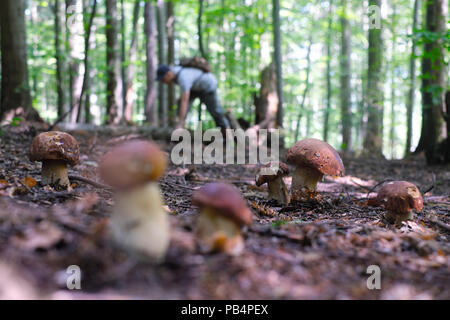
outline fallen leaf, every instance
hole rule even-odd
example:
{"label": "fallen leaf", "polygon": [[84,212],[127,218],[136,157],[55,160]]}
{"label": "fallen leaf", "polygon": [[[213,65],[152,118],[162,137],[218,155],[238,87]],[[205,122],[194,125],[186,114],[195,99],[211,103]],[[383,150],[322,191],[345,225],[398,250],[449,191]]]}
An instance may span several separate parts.
{"label": "fallen leaf", "polygon": [[29,188],[30,188],[34,187],[37,183],[35,179],[31,177],[27,176],[25,178],[20,181]]}

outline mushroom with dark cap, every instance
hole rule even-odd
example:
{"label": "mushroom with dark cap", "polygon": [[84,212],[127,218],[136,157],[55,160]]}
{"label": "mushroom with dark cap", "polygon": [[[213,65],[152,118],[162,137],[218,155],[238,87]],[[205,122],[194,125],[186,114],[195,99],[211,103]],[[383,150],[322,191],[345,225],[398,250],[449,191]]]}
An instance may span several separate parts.
{"label": "mushroom with dark cap", "polygon": [[302,193],[305,187],[309,192],[315,192],[317,184],[322,178],[325,175],[341,176],[344,174],[345,170],[342,160],[336,150],[326,142],[313,138],[309,138],[297,142],[288,150],[287,157],[287,162],[296,166],[296,168],[293,174],[291,189],[291,193],[294,197],[298,193]]}
{"label": "mushroom with dark cap", "polygon": [[109,152],[104,156],[100,165],[100,174],[103,180],[117,190],[115,206],[109,224],[109,229],[116,242],[140,258],[157,262],[161,261],[165,255],[170,241],[168,216],[162,206],[162,199],[157,181],[164,173],[167,163],[166,156],[156,144],[148,141],[137,140],[120,145]]}
{"label": "mushroom with dark cap", "polygon": [[41,181],[43,185],[53,185],[67,187],[69,184],[67,165],[73,166],[77,164],[79,159],[79,146],[77,141],[70,134],[57,131],[42,132],[34,138],[30,147],[29,158],[32,161],[42,161]]}
{"label": "mushroom with dark cap", "polygon": [[199,216],[197,221],[196,232],[197,237],[200,248],[203,252],[210,252],[217,251],[224,252],[231,255],[238,255],[244,250],[244,242],[241,231],[241,226],[250,225],[252,221],[252,212],[248,207],[246,201],[242,198],[241,194],[234,186],[223,183],[208,183],[193,193],[192,203],[200,208]]}
{"label": "mushroom with dark cap", "polygon": [[269,199],[274,199],[279,203],[284,205],[289,203],[289,195],[286,186],[284,182],[283,177],[289,174],[289,168],[285,163],[281,162],[270,162],[262,167],[258,173],[256,177],[256,185],[260,186],[266,183],[268,184]]}
{"label": "mushroom with dark cap", "polygon": [[402,221],[411,220],[413,217],[413,210],[420,212],[423,207],[423,198],[418,188],[412,183],[405,181],[393,181],[385,184],[380,190],[377,195],[376,200],[378,204],[383,206],[387,211],[386,218],[390,223],[394,223],[400,226]]}

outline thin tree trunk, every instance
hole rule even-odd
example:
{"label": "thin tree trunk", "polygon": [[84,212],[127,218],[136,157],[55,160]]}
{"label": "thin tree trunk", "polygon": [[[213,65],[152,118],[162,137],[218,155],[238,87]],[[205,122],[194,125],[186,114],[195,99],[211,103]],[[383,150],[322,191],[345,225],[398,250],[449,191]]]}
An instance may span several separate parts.
{"label": "thin tree trunk", "polygon": [[395,112],[396,95],[395,91],[396,85],[395,81],[396,71],[395,73],[396,67],[396,61],[395,57],[396,49],[396,39],[397,39],[395,27],[396,27],[396,6],[394,1],[392,4],[392,11],[393,9],[391,20],[391,33],[393,34],[392,45],[391,70],[392,74],[391,75],[391,113],[390,118],[391,118],[389,138],[390,139],[391,159],[395,159],[395,147],[396,143],[395,134],[395,123],[396,119]]}
{"label": "thin tree trunk", "polygon": [[[158,30],[157,35],[158,43],[158,60],[159,64],[167,64],[166,50],[166,46],[167,42],[165,29],[166,27],[165,9],[164,0],[156,0],[157,12],[157,20]],[[167,86],[160,81],[158,84],[158,102],[159,126],[167,126]]]}
{"label": "thin tree trunk", "polygon": [[65,26],[62,20],[62,16],[64,11],[61,5],[60,0],[55,0],[54,9],[54,36],[55,48],[56,70],[56,80],[57,102],[57,113],[58,117],[62,116],[65,112],[65,101],[64,80],[63,76],[65,68],[64,67],[64,63],[63,48],[61,42],[61,34],[65,32]]}
{"label": "thin tree trunk", "polygon": [[1,93],[0,120],[11,121],[14,116],[21,116],[31,120],[41,120],[37,112],[32,107],[28,76],[27,55],[26,33],[24,11],[25,11],[24,0],[3,0],[0,5],[1,50],[1,70],[2,74],[1,81]]}
{"label": "thin tree trunk", "polygon": [[342,143],[341,148],[345,151],[349,151],[352,149],[351,140],[351,113],[350,84],[351,76],[350,54],[351,46],[349,22],[346,16],[347,12],[347,0],[342,0],[342,12],[340,17],[341,31],[341,43],[340,66],[340,98],[341,110],[342,132]]}
{"label": "thin tree trunk", "polygon": [[[415,101],[416,79],[416,62],[417,48],[416,41],[414,37],[412,37],[411,55],[410,58],[409,70],[410,86],[408,94],[407,107],[407,127],[406,142],[405,155],[409,155],[411,151],[412,139],[412,124],[414,108]],[[413,22],[411,34],[414,34],[414,30],[417,29],[420,3],[420,0],[415,0],[414,3],[413,18]]]}
{"label": "thin tree trunk", "polygon": [[300,127],[300,123],[303,113],[305,109],[305,105],[306,97],[308,93],[310,85],[309,81],[311,65],[311,56],[310,58],[312,43],[312,32],[310,32],[309,37],[307,50],[306,61],[307,59],[306,76],[305,85],[302,96],[302,101],[299,110],[296,127],[295,134],[295,139],[293,140],[297,141],[299,137]]}
{"label": "thin tree trunk", "polygon": [[[31,79],[31,90],[30,95],[35,97],[39,97],[38,86],[38,80],[39,66],[35,66],[36,59],[36,55],[38,50],[37,46],[39,41],[37,34],[33,31],[30,36],[31,43],[31,47],[30,54],[32,62],[29,67],[29,76]],[[29,13],[31,28],[33,29],[37,28],[39,12],[38,11],[38,7],[39,7],[38,3],[33,2],[29,3],[29,7],[30,15]]]}
{"label": "thin tree trunk", "polygon": [[157,115],[155,106],[156,90],[155,86],[156,64],[156,30],[154,6],[150,0],[147,0],[145,4],[145,26],[144,24],[146,39],[146,79],[145,112],[147,122],[152,125],[157,125]]}
{"label": "thin tree trunk", "polygon": [[332,26],[333,18],[332,11],[332,7],[333,1],[329,0],[328,24],[326,49],[327,53],[326,74],[327,97],[326,100],[326,107],[324,121],[323,137],[324,141],[328,141],[329,127],[329,120],[331,109],[331,99],[332,95],[331,80],[331,44]]}
{"label": "thin tree trunk", "polygon": [[201,56],[206,59],[207,58],[203,44],[203,40],[202,23],[203,8],[204,4],[204,0],[199,0],[199,8],[197,20],[198,43],[199,51]]}
{"label": "thin tree trunk", "polygon": [[80,104],[79,98],[81,95],[82,86],[84,71],[81,61],[83,60],[83,22],[80,18],[82,15],[82,7],[81,0],[66,0],[66,21],[68,34],[67,38],[70,61],[69,66],[70,101],[70,122],[75,123],[77,119],[78,111]]}
{"label": "thin tree trunk", "polygon": [[120,60],[118,40],[118,33],[117,26],[118,22],[117,5],[117,0],[106,0],[106,31],[107,53],[106,57],[107,65],[107,102],[106,109],[107,113],[106,120],[107,124],[118,124],[121,118],[122,106],[122,82],[120,74]]}
{"label": "thin tree trunk", "polygon": [[126,78],[127,80],[125,90],[126,94],[125,96],[126,106],[124,112],[124,118],[127,123],[130,123],[132,120],[133,109],[135,98],[134,100],[135,94],[133,90],[133,81],[135,74],[135,64],[137,56],[137,25],[139,17],[140,5],[140,0],[135,0],[133,12],[132,35],[131,44],[129,50],[129,63],[127,69]]}
{"label": "thin tree trunk", "polygon": [[[383,97],[382,74],[382,59],[383,55],[382,44],[382,28],[378,29],[373,27],[369,29],[368,66],[368,87],[367,91],[368,109],[368,114],[367,129],[364,144],[364,150],[368,153],[375,156],[382,156],[383,109]],[[381,8],[381,0],[370,0],[369,5]]]}
{"label": "thin tree trunk", "polygon": [[[81,122],[81,113],[83,102],[83,97],[87,97],[86,92],[87,88],[89,88],[89,69],[90,71],[89,64],[89,56],[90,38],[92,27],[96,12],[97,4],[97,0],[93,0],[94,2],[92,8],[91,14],[85,31],[85,41],[84,48],[85,52],[84,59],[84,71],[85,69],[83,80],[82,89],[78,100],[77,115],[77,122]],[[90,108],[88,108],[89,104],[88,99],[85,99],[85,119],[87,123],[90,122]],[[85,8],[89,8],[89,1],[84,2]]]}
{"label": "thin tree trunk", "polygon": [[[172,66],[175,62],[175,44],[174,29],[175,21],[174,4],[172,0],[166,1],[167,21],[167,29],[168,51],[168,64]],[[173,83],[168,84],[168,117],[169,117],[168,121],[170,126],[175,126],[176,122],[176,110],[175,91],[175,87]]]}
{"label": "thin tree trunk", "polygon": [[[282,62],[281,43],[280,20],[280,4],[279,0],[273,0],[272,4],[273,6],[272,10],[274,46],[274,58],[276,74],[277,86],[278,106],[277,113],[277,117],[276,121],[277,127],[281,129],[283,126],[283,93]],[[283,137],[280,134],[280,147],[283,147],[284,145]]]}
{"label": "thin tree trunk", "polygon": [[126,107],[127,105],[126,100],[126,96],[127,90],[126,92],[127,84],[127,78],[125,62],[125,54],[126,56],[125,47],[125,39],[126,35],[125,26],[124,0],[121,0],[121,18],[120,22],[121,44],[121,65],[120,63],[122,86],[122,109],[123,107],[121,122],[124,123],[128,122],[126,118],[125,120]]}

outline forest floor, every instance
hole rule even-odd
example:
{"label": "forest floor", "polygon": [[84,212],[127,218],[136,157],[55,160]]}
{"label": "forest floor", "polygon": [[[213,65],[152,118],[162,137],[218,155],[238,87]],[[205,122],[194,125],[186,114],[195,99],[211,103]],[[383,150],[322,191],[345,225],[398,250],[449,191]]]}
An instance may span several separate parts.
{"label": "forest floor", "polygon": [[[279,207],[268,201],[265,187],[255,187],[254,178],[258,168],[254,165],[200,165],[193,168],[170,165],[160,185],[172,226],[172,242],[165,262],[160,265],[136,262],[109,240],[106,226],[114,200],[112,191],[75,181],[67,192],[40,186],[40,163],[29,162],[27,154],[29,146],[37,130],[24,123],[17,127],[4,128],[0,139],[0,299],[11,296],[52,299],[127,299],[131,298],[158,299],[450,299],[450,167],[426,167],[423,158],[419,156],[397,161],[363,158],[343,158],[347,175],[339,178],[327,177],[318,185],[319,197],[308,202]],[[231,257],[221,254],[200,254],[196,249],[193,229],[198,210],[190,204],[192,191],[206,182],[219,180],[231,182],[240,189],[254,212],[254,222],[245,232],[246,250],[241,256]],[[378,183],[386,179],[407,180],[414,183],[423,191],[435,186],[424,198],[424,210],[399,228],[390,225],[383,219],[384,209],[368,205],[367,192]],[[70,133],[80,142],[80,163],[68,172],[99,181],[97,167],[100,157],[112,147],[126,140],[140,138],[139,134],[122,132],[116,135],[110,132],[76,130]],[[82,271],[82,290],[66,290],[66,268],[71,265],[79,265]],[[377,264],[381,269],[381,290],[368,290],[366,283],[369,276],[366,268]],[[158,140],[162,148],[170,153],[171,144]]]}

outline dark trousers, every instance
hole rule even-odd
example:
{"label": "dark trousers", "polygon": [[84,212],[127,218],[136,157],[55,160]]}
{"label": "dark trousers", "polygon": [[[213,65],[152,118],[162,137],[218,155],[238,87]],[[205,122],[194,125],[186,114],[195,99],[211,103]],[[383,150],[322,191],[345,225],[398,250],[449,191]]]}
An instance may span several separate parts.
{"label": "dark trousers", "polygon": [[200,99],[201,103],[205,104],[208,111],[212,116],[217,126],[223,129],[231,128],[230,127],[228,120],[225,116],[225,113],[221,105],[217,96],[217,91],[207,92],[195,91],[191,91],[190,94],[188,108],[187,112],[189,112],[195,99],[198,98]]}

